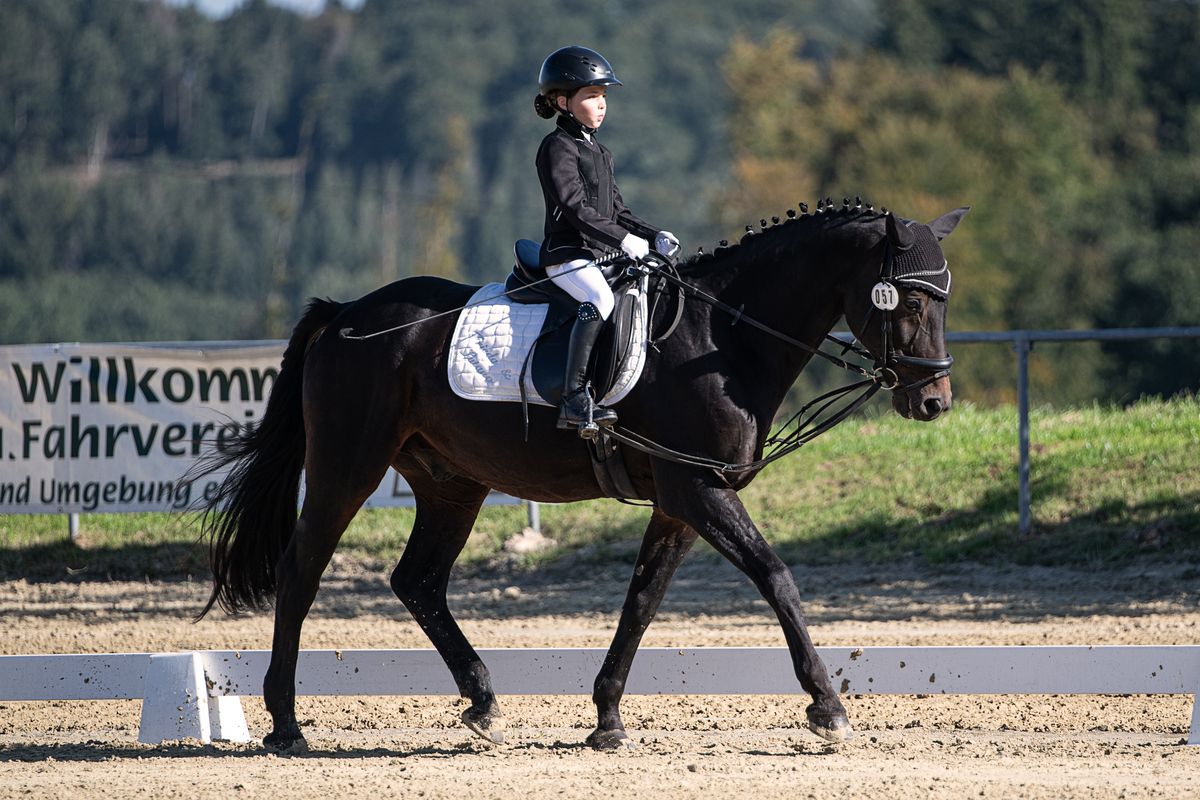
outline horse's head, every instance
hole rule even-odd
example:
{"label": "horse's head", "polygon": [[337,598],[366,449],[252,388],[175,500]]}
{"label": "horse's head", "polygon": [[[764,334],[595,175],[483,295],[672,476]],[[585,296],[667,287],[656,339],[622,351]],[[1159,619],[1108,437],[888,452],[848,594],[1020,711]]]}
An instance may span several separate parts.
{"label": "horse's head", "polygon": [[939,242],[951,233],[970,208],[963,207],[942,216],[928,224],[901,221],[889,214],[886,218],[886,238],[874,252],[882,255],[882,266],[878,260],[848,283],[844,300],[846,319],[853,333],[875,357],[877,369],[892,393],[892,406],[902,417],[930,421],[951,408],[952,392],[949,377],[950,359],[944,341],[947,303],[950,292],[950,273]]}

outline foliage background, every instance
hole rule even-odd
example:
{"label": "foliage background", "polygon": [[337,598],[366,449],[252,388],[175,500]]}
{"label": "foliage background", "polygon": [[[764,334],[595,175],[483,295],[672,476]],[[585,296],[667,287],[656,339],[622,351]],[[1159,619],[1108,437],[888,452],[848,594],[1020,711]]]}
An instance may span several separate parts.
{"label": "foliage background", "polygon": [[[951,322],[959,330],[1198,324],[1200,274],[1200,4],[1192,0],[984,0],[968,4],[938,0],[750,0],[738,3],[539,0],[446,3],[368,0],[358,9],[333,3],[311,18],[251,0],[223,20],[153,0],[4,0],[0,21],[0,342],[278,337],[285,335],[307,296],[350,298],[408,274],[433,273],[481,283],[504,275],[513,239],[539,236],[542,215],[532,156],[548,125],[532,113],[537,69],[544,54],[568,42],[583,42],[607,54],[627,86],[614,91],[603,138],[615,152],[622,192],[639,214],[679,233],[690,248],[737,236],[744,224],[818,197],[859,196],[921,220],[966,203],[974,210],[946,247],[956,276]],[[1200,383],[1200,355],[1192,339],[1127,345],[1047,347],[1033,363],[1036,397],[1061,403],[1194,391]],[[1012,357],[1000,347],[976,347],[958,361],[956,393],[984,403],[1011,398]]]}

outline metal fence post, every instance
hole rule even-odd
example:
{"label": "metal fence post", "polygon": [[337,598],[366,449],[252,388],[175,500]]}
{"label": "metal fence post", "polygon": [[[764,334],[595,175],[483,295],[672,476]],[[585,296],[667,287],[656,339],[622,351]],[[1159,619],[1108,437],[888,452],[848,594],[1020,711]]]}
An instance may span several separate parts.
{"label": "metal fence post", "polygon": [[1032,348],[1032,340],[1023,331],[1017,333],[1013,341],[1017,356],[1018,382],[1019,450],[1019,486],[1018,493],[1019,515],[1019,532],[1024,536],[1030,532],[1031,524],[1030,456],[1028,364],[1029,354]]}
{"label": "metal fence post", "polygon": [[80,516],[78,513],[70,513],[68,516],[68,528],[70,540],[72,542],[76,542],[79,536]]}
{"label": "metal fence post", "polygon": [[540,509],[539,504],[535,501],[527,501],[528,511],[528,526],[535,532],[540,533]]}

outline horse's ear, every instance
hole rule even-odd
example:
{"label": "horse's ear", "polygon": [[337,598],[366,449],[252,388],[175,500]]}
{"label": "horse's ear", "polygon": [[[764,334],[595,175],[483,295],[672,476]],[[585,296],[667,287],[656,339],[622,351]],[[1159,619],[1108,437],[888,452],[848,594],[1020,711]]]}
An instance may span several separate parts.
{"label": "horse's ear", "polygon": [[886,229],[888,238],[897,251],[904,251],[910,248],[914,241],[914,235],[908,226],[898,221],[893,213],[889,213],[886,217]]}
{"label": "horse's ear", "polygon": [[941,216],[927,225],[935,235],[938,240],[942,240],[952,232],[970,209],[970,206],[958,208]]}

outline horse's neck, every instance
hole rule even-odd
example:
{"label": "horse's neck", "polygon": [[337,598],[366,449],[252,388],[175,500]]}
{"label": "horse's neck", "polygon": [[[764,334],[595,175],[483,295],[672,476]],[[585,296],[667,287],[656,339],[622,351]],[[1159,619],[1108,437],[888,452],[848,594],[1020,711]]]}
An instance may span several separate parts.
{"label": "horse's neck", "polygon": [[[697,286],[736,310],[780,333],[816,349],[841,318],[843,311],[838,287],[847,270],[865,268],[867,259],[862,237],[832,234],[811,236],[789,251],[785,248],[760,248],[763,257],[749,258],[747,253],[725,265],[715,262],[693,281]],[[734,325],[729,313],[710,307],[707,320],[720,350],[734,364],[754,366],[745,372],[754,376],[740,392],[754,417],[770,422],[795,380],[813,356],[811,352],[746,324]]]}

